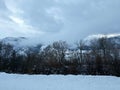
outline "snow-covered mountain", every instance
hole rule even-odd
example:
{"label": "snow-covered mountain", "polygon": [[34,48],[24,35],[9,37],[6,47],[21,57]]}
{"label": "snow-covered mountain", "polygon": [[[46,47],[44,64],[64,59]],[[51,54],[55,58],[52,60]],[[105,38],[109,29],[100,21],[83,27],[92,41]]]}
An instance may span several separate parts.
{"label": "snow-covered mountain", "polygon": [[[16,50],[19,54],[25,54],[26,51],[31,48],[31,49],[36,49],[37,47],[36,46],[41,45],[41,43],[32,43],[29,38],[26,38],[26,37],[7,37],[0,40],[3,44],[9,44],[12,45],[14,50]],[[36,47],[36,48],[35,48]]]}
{"label": "snow-covered mountain", "polygon": [[[32,47],[31,46],[33,47],[39,44],[42,44],[40,43],[35,44],[31,42],[29,38],[23,37],[7,37],[0,40],[1,41],[5,44],[7,44],[14,45],[12,46],[16,49],[20,48],[18,49],[23,49],[24,47],[24,49],[28,47]],[[114,34],[116,35],[113,34],[109,35],[111,34],[107,35],[104,35],[101,34],[97,35],[91,35],[84,39],[86,45],[89,46],[91,40],[98,39],[104,37],[106,37],[110,40],[114,42],[115,42],[115,43],[120,45],[120,34]],[[44,47],[47,45],[42,46]]]}
{"label": "snow-covered mountain", "polygon": [[85,40],[89,40],[103,38],[101,37],[114,38],[120,38],[120,34],[97,34],[93,35],[90,35],[85,38]]}
{"label": "snow-covered mountain", "polygon": [[27,38],[23,37],[5,37],[7,38],[3,38],[1,41],[3,42],[1,43],[13,45],[15,47],[23,47],[24,46],[24,42],[27,41]]}
{"label": "snow-covered mountain", "polygon": [[90,41],[97,39],[99,39],[103,37],[105,37],[114,42],[117,44],[120,44],[120,34],[108,34],[106,35],[102,34],[98,34],[96,35],[91,35],[85,38],[84,40],[86,45],[89,45],[90,43]]}
{"label": "snow-covered mountain", "polygon": [[0,40],[3,44],[8,44],[12,45],[14,50],[18,51],[19,54],[25,54],[25,52],[28,48],[27,40],[29,40],[25,37],[7,37]]}
{"label": "snow-covered mountain", "polygon": [[119,44],[120,46],[120,36],[116,36],[114,37],[110,37],[109,39],[117,44]]}

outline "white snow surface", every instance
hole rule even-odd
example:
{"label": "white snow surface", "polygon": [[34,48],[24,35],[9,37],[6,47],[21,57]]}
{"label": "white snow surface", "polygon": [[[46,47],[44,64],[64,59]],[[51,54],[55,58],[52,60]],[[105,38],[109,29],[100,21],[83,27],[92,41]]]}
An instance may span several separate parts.
{"label": "white snow surface", "polygon": [[0,73],[0,90],[120,90],[120,79],[119,77],[107,76],[89,76],[75,75],[77,76],[73,75],[65,75],[67,76],[61,75],[47,75],[49,76],[45,75],[26,75],[12,74]]}

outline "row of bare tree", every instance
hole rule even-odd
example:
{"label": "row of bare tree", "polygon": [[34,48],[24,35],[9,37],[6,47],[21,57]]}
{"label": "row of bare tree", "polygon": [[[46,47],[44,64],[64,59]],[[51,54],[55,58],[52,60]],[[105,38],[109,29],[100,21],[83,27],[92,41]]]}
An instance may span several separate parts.
{"label": "row of bare tree", "polygon": [[105,37],[102,38],[93,40],[91,40],[89,45],[85,45],[85,44],[82,40],[75,45],[78,47],[71,50],[68,44],[64,41],[58,41],[53,43],[49,45],[43,49],[41,44],[40,44],[35,47],[26,47],[28,48],[24,50],[24,54],[21,54],[21,51],[23,52],[23,50],[17,50],[16,51],[12,45],[0,43],[0,70],[1,72],[16,73],[36,74],[65,74],[63,75],[70,74],[74,74],[101,75],[111,75],[120,76],[120,44],[118,43],[116,43],[116,41]]}

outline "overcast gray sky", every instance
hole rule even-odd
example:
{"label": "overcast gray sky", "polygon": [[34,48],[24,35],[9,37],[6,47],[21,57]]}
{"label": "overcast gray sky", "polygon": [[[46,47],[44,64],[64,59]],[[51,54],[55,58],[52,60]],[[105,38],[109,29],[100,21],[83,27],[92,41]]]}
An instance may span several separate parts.
{"label": "overcast gray sky", "polygon": [[88,35],[95,34],[103,34],[120,33],[120,0],[0,0],[0,38],[9,37],[18,37],[23,36],[33,38],[35,38],[41,41],[50,41],[63,40],[72,41],[72,42],[88,36]]}

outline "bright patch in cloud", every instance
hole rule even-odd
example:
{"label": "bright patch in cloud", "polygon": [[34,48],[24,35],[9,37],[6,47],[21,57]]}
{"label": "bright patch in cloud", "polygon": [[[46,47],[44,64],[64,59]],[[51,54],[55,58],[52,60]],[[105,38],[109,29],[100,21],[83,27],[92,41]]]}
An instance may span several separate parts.
{"label": "bright patch in cloud", "polygon": [[11,16],[10,15],[10,19],[14,22],[20,25],[23,25],[24,24],[24,20],[21,19],[17,17]]}

